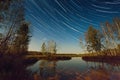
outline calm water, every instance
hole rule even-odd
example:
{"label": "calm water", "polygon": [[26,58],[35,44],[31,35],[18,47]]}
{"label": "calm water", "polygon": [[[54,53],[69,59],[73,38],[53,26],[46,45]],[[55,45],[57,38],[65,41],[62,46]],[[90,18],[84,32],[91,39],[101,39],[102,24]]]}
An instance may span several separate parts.
{"label": "calm water", "polygon": [[104,63],[100,62],[99,63],[97,62],[88,62],[84,61],[80,58],[73,58],[70,60],[62,60],[54,61],[40,60],[31,65],[28,66],[27,69],[29,73],[30,76],[35,80],[120,80],[120,64],[117,62]]}

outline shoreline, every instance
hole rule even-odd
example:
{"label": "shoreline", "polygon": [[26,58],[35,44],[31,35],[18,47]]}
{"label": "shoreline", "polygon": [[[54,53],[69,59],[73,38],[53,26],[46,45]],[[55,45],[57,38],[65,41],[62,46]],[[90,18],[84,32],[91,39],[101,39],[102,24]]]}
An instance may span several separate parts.
{"label": "shoreline", "polygon": [[101,62],[109,62],[107,63],[112,62],[116,62],[120,63],[120,56],[85,56],[81,58],[86,61],[88,61]]}

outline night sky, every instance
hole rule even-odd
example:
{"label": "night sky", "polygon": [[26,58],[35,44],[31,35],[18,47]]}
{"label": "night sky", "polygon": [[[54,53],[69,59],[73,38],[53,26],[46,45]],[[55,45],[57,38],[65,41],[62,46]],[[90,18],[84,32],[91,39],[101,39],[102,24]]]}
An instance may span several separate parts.
{"label": "night sky", "polygon": [[81,49],[80,45],[79,40],[80,37],[84,38],[84,34],[90,25],[93,25],[96,29],[100,29],[100,23],[107,21],[109,21],[111,22],[113,17],[119,17],[120,15],[120,0],[26,0],[25,4],[25,8],[26,18],[31,24],[31,28],[32,36],[31,41],[29,46],[29,50],[36,51],[40,51],[42,43],[47,41],[52,40],[56,41],[57,45],[58,52],[61,53],[79,53],[84,52],[84,49]]}

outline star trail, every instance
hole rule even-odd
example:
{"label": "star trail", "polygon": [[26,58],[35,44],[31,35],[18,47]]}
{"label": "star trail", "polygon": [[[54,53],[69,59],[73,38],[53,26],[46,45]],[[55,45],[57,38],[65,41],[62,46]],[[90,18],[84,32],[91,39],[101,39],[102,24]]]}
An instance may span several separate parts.
{"label": "star trail", "polygon": [[112,21],[112,18],[117,16],[118,18],[120,15],[120,0],[26,0],[25,3],[25,7],[26,19],[31,23],[32,31],[32,36],[29,48],[29,50],[40,51],[41,46],[43,42],[48,42],[46,41],[52,40],[56,41],[58,49],[58,52],[63,53],[61,52],[70,53],[79,53],[82,51],[83,51],[80,47],[79,41],[80,37],[84,38],[84,34],[90,25],[94,26],[96,29],[100,29],[100,23],[103,22],[108,21]]}

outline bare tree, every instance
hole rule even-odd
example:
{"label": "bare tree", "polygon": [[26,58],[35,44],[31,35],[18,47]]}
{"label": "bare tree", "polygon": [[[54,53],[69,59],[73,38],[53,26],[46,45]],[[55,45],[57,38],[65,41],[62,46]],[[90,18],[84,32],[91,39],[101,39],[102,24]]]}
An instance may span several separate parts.
{"label": "bare tree", "polygon": [[48,41],[48,53],[55,54],[56,54],[57,51],[56,46],[56,41],[55,43],[52,39],[52,41]]}
{"label": "bare tree", "polygon": [[47,51],[46,48],[46,45],[44,41],[41,48],[42,55],[43,54],[44,56]]}
{"label": "bare tree", "polygon": [[120,42],[119,43],[120,37],[120,19],[118,18],[114,18],[113,21],[113,23],[106,22],[101,25],[102,26],[102,30],[104,35],[105,41],[104,40],[105,45],[104,46],[106,47],[107,51],[110,51],[108,52],[107,52],[109,56],[110,55],[117,55],[118,54],[117,47],[117,46]]}

